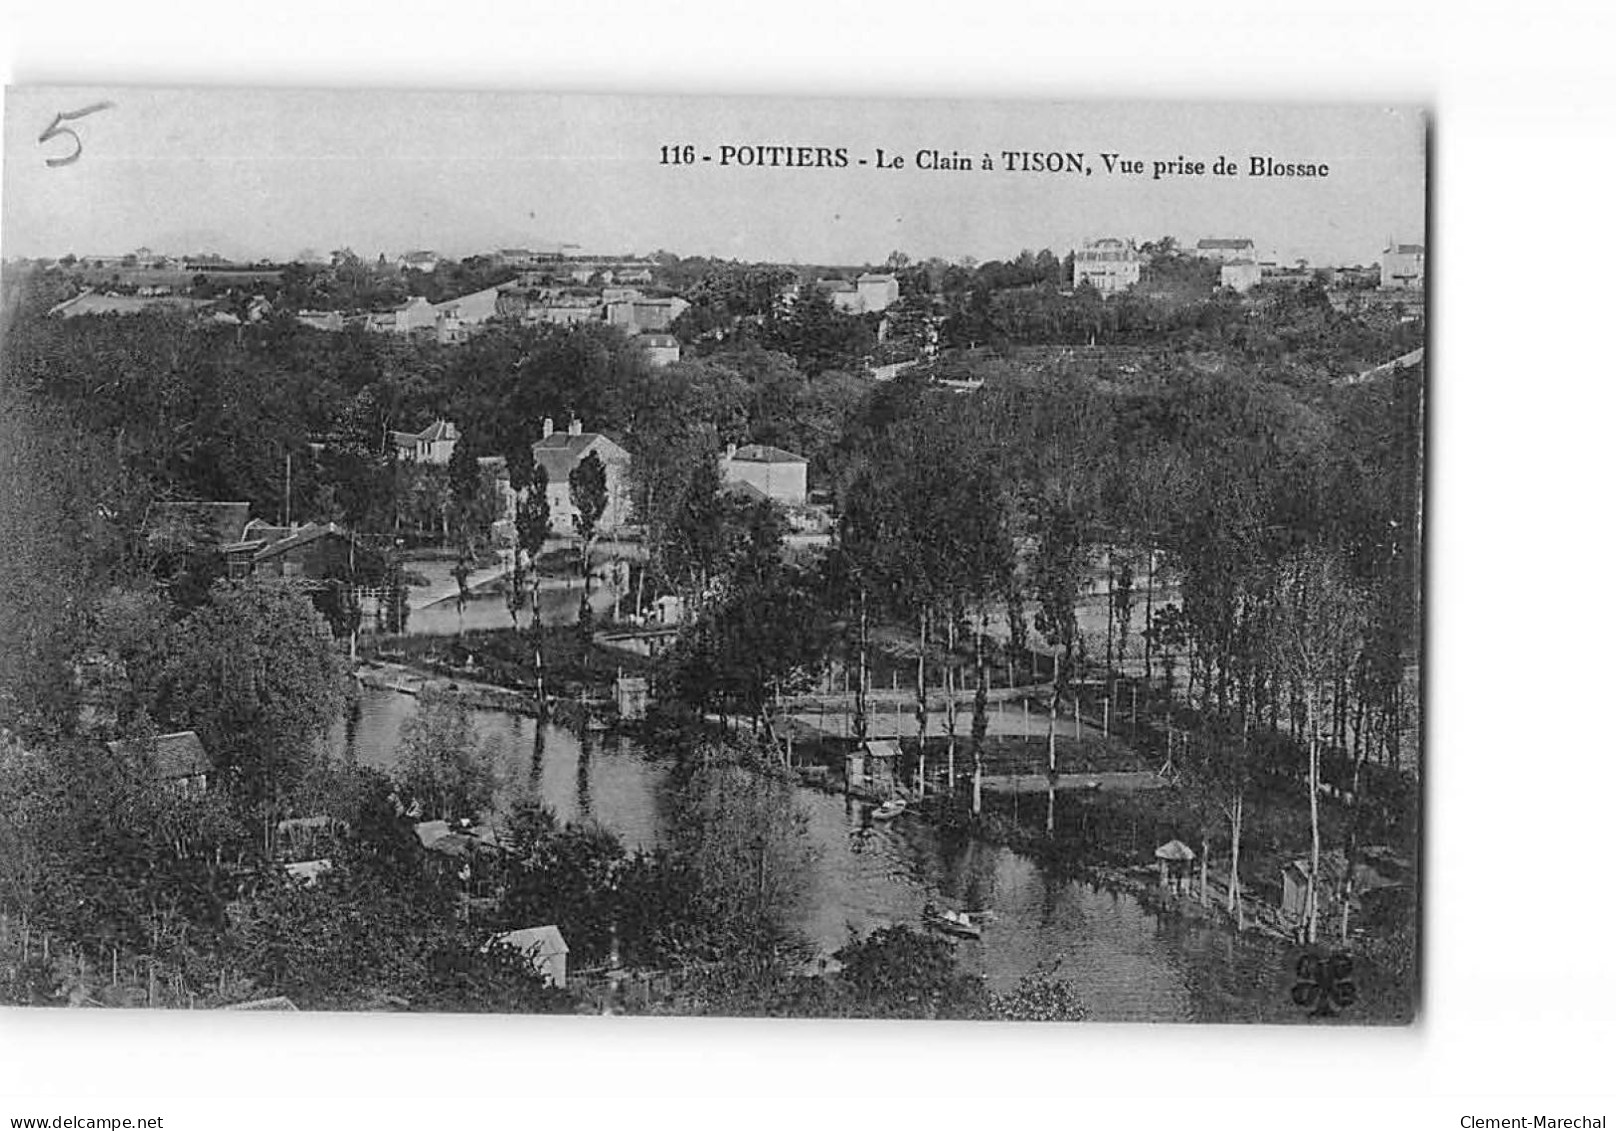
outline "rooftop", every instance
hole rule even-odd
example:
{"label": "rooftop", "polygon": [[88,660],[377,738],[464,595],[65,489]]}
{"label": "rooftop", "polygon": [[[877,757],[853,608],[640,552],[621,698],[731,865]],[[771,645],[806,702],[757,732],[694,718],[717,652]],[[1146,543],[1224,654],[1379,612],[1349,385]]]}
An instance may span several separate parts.
{"label": "rooftop", "polygon": [[209,773],[214,769],[199,737],[194,731],[184,731],[156,736],[150,739],[125,739],[108,742],[108,748],[116,757],[127,758],[151,750],[154,769],[161,779],[176,779]]}
{"label": "rooftop", "polygon": [[772,446],[754,444],[738,447],[730,458],[732,462],[747,462],[772,464],[795,463],[807,463],[806,457]]}
{"label": "rooftop", "polygon": [[490,942],[510,946],[527,956],[538,957],[569,953],[569,948],[558,927],[554,925],[544,925],[510,931],[495,936]]}

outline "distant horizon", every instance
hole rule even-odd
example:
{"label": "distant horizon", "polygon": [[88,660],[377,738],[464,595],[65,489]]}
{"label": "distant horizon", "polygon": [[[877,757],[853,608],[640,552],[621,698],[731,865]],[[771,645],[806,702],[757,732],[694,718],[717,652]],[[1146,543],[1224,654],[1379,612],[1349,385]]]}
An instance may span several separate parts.
{"label": "distant horizon", "polygon": [[[144,248],[160,258],[182,261],[214,257],[231,264],[285,266],[299,263],[329,265],[330,253],[317,260],[302,258],[302,253],[286,256],[245,254],[227,256],[211,248],[174,252],[142,244],[132,249],[107,252],[81,252],[73,248],[60,254],[0,255],[6,262],[47,260],[57,263],[71,255],[76,259],[109,260],[133,254]],[[597,260],[650,260],[662,253],[681,260],[698,259],[798,268],[893,270],[885,260],[856,262],[735,258],[659,247],[651,251],[591,252],[569,255],[557,263]],[[430,246],[370,252],[343,245],[368,263],[385,257],[390,266],[407,254],[423,252],[437,256],[438,260],[459,262],[478,257],[492,257],[502,250],[524,250],[513,245],[458,254],[447,253]],[[1061,258],[1078,249],[1076,245],[1058,249],[1053,247],[1019,248],[1014,253],[992,256],[912,257],[907,266],[919,266],[935,258],[951,265],[962,265],[968,260],[977,265],[989,262],[1010,263],[1026,250],[1035,254],[1047,250]],[[1307,259],[1308,268],[1344,268],[1373,266],[1387,248],[1381,247],[1370,258],[1352,262],[1318,262]],[[1198,237],[1188,240],[1171,234],[1180,252],[1194,252],[1196,239],[1244,237]],[[1288,267],[1307,257],[1275,257],[1273,261]],[[1141,244],[1167,238],[1160,235],[1149,240],[1123,235],[1119,237]],[[1398,239],[1399,244],[1420,242]]]}
{"label": "distant horizon", "polygon": [[[1264,257],[1334,266],[1372,264],[1389,241],[1425,243],[1425,112],[1416,107],[721,98],[202,89],[23,88],[6,91],[4,214],[0,250],[6,258],[112,257],[145,247],[173,256],[213,253],[237,261],[295,261],[303,251],[349,247],[366,259],[428,249],[455,260],[506,248],[576,243],[589,254],[673,254],[804,266],[881,265],[896,250],[912,259],[1002,261],[1045,248],[1060,255],[1108,234],[1147,242],[1170,234],[1188,249],[1201,238],[1251,237]],[[1141,160],[1227,158],[1241,169],[1255,157],[1330,165],[1328,178],[1111,175],[1098,164],[1106,151]],[[1083,153],[1089,174],[926,170],[915,165],[1025,153]],[[725,153],[775,151],[842,155],[839,165],[725,161]],[[58,114],[111,103],[65,123],[82,147],[77,159],[51,168],[46,160],[73,154],[73,138],[39,139]],[[697,161],[676,159],[687,145]]]}

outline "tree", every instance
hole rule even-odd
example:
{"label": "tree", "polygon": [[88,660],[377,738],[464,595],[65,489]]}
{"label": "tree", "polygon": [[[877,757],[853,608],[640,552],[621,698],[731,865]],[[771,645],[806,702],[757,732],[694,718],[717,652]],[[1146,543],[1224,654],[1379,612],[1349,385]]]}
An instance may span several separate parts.
{"label": "tree", "polygon": [[518,837],[511,860],[504,872],[504,893],[499,910],[499,920],[511,930],[544,923],[557,924],[569,944],[572,963],[589,964],[605,960],[609,955],[618,916],[617,880],[626,858],[622,844],[611,832],[592,824],[571,824],[557,829],[552,820],[548,827],[531,825],[528,835]]}
{"label": "tree", "polygon": [[[1069,481],[1065,486],[1052,489],[1036,504],[1033,520],[1037,541],[1031,572],[1032,589],[1039,602],[1034,625],[1056,651],[1048,704],[1048,761],[1049,787],[1046,826],[1052,832],[1055,782],[1057,773],[1055,723],[1062,705],[1067,699],[1085,647],[1078,611],[1080,601],[1093,585],[1088,572],[1095,547],[1088,534],[1086,505]],[[1078,705],[1073,703],[1074,717],[1078,717]]]}
{"label": "tree", "polygon": [[1320,774],[1320,729],[1323,695],[1333,685],[1359,631],[1361,614],[1357,598],[1347,587],[1333,558],[1314,546],[1290,557],[1282,566],[1277,595],[1275,632],[1284,668],[1304,699],[1308,752],[1308,787],[1311,842],[1305,925],[1307,942],[1317,942],[1319,918],[1319,871],[1321,854],[1319,812]]}
{"label": "tree", "polygon": [[589,601],[590,589],[590,554],[600,521],[604,514],[609,500],[605,465],[597,453],[591,451],[569,473],[570,496],[576,511],[573,524],[581,541],[580,552],[580,570],[584,583],[580,609],[579,623],[581,630],[587,633],[587,626],[590,615]]}
{"label": "tree", "polygon": [[451,493],[451,523],[453,536],[463,555],[470,558],[475,547],[485,538],[494,513],[482,470],[475,456],[470,436],[462,435],[456,443],[447,467],[448,481]]}
{"label": "tree", "polygon": [[979,1016],[985,1003],[981,981],[959,974],[951,943],[902,925],[879,928],[864,938],[851,941],[833,956],[843,965],[839,977],[852,993],[861,1015],[894,1018],[955,1018]]}
{"label": "tree", "polygon": [[739,751],[733,744],[725,750],[705,752],[705,765],[695,769],[676,799],[674,850],[698,879],[693,904],[703,928],[702,957],[730,957],[768,964],[796,941],[791,925],[811,883],[812,850],[807,837],[807,817],[796,797],[793,779],[766,768],[744,768],[733,759]]}
{"label": "tree", "polygon": [[1041,1021],[1073,1022],[1085,1020],[1089,1011],[1071,983],[1042,974],[1029,974],[1020,978],[1010,992],[990,994],[989,1011],[993,1019],[1009,1021]]}
{"label": "tree", "polygon": [[548,499],[548,476],[543,466],[534,466],[530,483],[519,495],[515,520],[517,531],[518,547],[525,554],[529,565],[535,567],[543,551],[544,545],[550,534],[551,514]]}
{"label": "tree", "polygon": [[413,811],[418,807],[421,819],[478,819],[493,801],[495,784],[487,753],[478,739],[468,707],[453,694],[428,691],[421,695],[415,713],[404,723],[399,740],[400,759],[396,782],[401,797]]}
{"label": "tree", "polygon": [[[542,465],[533,465],[527,486],[518,495],[515,521],[517,533],[517,553],[519,562],[523,557],[532,573],[534,590],[531,597],[533,611],[531,625],[535,654],[536,693],[542,702],[543,696],[542,626],[539,614],[539,576],[538,563],[550,533],[551,515],[548,499],[548,474]],[[520,584],[519,575],[513,581],[513,587]]]}
{"label": "tree", "polygon": [[195,729],[238,802],[260,822],[266,848],[271,829],[321,750],[326,734],[345,704],[345,666],[327,624],[301,590],[283,581],[218,582],[210,603],[181,620],[169,635],[168,655],[155,690],[153,715],[172,729]]}

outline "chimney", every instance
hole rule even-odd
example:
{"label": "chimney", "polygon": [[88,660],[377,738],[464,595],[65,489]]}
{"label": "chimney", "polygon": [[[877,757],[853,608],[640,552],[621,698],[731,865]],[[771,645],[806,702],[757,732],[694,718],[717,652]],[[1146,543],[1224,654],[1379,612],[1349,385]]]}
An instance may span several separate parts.
{"label": "chimney", "polygon": [[568,431],[568,436],[578,436],[582,434],[583,428],[582,422],[579,418],[574,417],[569,424]]}
{"label": "chimney", "polygon": [[553,418],[545,417],[542,423],[542,438],[547,439],[553,434],[554,430]]}
{"label": "chimney", "polygon": [[734,461],[737,451],[737,445],[733,442],[729,442],[726,448],[726,460],[730,461]]}

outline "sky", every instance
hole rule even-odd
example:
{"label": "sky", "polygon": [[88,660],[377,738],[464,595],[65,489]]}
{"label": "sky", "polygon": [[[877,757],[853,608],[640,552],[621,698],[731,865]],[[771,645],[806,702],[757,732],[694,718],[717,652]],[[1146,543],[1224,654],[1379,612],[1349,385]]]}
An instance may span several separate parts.
{"label": "sky", "polygon": [[[159,253],[281,259],[348,246],[366,257],[423,248],[458,257],[495,248],[565,242],[598,253],[671,253],[800,263],[879,264],[889,256],[997,259],[1047,247],[1061,254],[1093,238],[1250,237],[1261,252],[1318,263],[1373,263],[1388,239],[1424,243],[1426,115],[1420,108],[1373,105],[1106,103],[654,97],[345,91],[25,87],[6,91],[0,254],[6,256],[113,255],[148,247]],[[847,150],[846,167],[744,167],[723,161],[726,146],[803,146]],[[1009,172],[1004,152],[1081,153],[1087,173]],[[1330,166],[1327,178],[1252,177],[1250,157]],[[74,140],[61,134],[39,141],[57,116],[102,102],[111,106],[60,125],[77,131],[80,156],[54,168],[45,161],[74,153]],[[977,167],[965,172],[915,168],[920,150],[968,156]],[[1154,161],[1205,161],[1206,174],[1153,177]],[[1145,162],[1143,176],[1106,171],[1104,153]],[[689,145],[695,164],[662,164],[663,148]],[[1233,159],[1238,176],[1211,175],[1220,155]]]}

